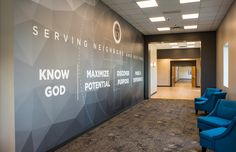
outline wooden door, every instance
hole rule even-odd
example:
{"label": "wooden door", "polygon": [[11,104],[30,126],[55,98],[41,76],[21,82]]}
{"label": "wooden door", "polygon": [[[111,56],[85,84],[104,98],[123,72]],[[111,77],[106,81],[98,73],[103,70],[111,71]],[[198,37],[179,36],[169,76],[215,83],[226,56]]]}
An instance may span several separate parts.
{"label": "wooden door", "polygon": [[196,87],[196,66],[192,66],[192,87]]}
{"label": "wooden door", "polygon": [[176,79],[176,73],[175,73],[176,71],[176,67],[174,66],[172,66],[172,87],[176,86],[175,85]]}

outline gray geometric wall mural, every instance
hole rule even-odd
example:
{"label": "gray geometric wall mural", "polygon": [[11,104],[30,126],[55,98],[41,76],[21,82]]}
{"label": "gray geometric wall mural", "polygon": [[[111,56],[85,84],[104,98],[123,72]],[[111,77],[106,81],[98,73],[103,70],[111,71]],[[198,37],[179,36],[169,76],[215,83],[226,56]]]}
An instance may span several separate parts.
{"label": "gray geometric wall mural", "polygon": [[144,84],[143,79],[143,39],[141,34],[135,29],[101,2],[97,0],[15,0],[15,43],[14,47],[15,75],[15,108],[16,152],[38,152],[47,151],[82,133],[130,106],[135,104],[143,99],[143,88]]}

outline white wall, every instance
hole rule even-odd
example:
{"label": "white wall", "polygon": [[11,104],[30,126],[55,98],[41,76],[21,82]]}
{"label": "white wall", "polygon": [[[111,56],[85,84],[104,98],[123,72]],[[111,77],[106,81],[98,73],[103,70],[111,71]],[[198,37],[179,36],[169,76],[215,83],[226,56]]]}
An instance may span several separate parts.
{"label": "white wall", "polygon": [[178,67],[179,71],[178,69],[178,78],[181,79],[192,79],[192,76],[190,72],[191,72],[192,68],[193,67],[186,67],[188,66],[180,67],[182,66]]}
{"label": "white wall", "polygon": [[[228,13],[225,17],[218,30],[217,31],[217,87],[227,91],[227,95],[229,99],[234,100],[236,100],[236,66],[235,68],[236,64],[236,3],[235,1]],[[223,86],[223,47],[225,43],[227,43],[228,41],[229,47],[229,74],[228,72],[229,80],[229,87],[227,88]]]}
{"label": "white wall", "polygon": [[176,67],[175,70],[175,81],[176,83],[179,79],[179,73],[178,75],[179,71],[179,67]]}
{"label": "white wall", "polygon": [[[169,86],[170,84],[170,62],[172,61],[176,61],[178,60],[168,59],[157,59],[157,85],[160,86]],[[201,84],[201,60],[199,59],[190,59],[192,60],[196,60],[197,76],[197,86],[200,86]],[[179,79],[178,77],[177,80]]]}
{"label": "white wall", "polygon": [[15,150],[15,144],[14,111],[14,92],[13,69],[13,14],[14,10],[13,8],[14,4],[12,0],[0,0],[0,55],[0,86],[1,84],[0,91],[0,152],[14,152]]}
{"label": "white wall", "polygon": [[[157,61],[157,54],[156,47],[154,45],[150,44],[149,45],[149,95],[150,95],[154,94],[157,90],[157,65],[156,67]],[[155,67],[154,65],[155,63]]]}
{"label": "white wall", "polygon": [[157,85],[160,86],[169,86],[170,84],[170,59],[158,59],[157,62]]}

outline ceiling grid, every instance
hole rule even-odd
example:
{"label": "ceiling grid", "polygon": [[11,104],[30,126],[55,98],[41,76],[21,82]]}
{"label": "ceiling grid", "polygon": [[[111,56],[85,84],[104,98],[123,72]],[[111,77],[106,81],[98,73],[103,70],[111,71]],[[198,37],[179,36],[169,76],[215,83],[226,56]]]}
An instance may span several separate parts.
{"label": "ceiling grid", "polygon": [[[218,27],[227,12],[228,9],[231,5],[234,0],[200,0],[200,2],[180,4],[179,0],[156,0],[158,7],[140,8],[136,2],[143,0],[102,0],[103,2],[125,19],[132,25],[145,35],[157,34],[178,33],[194,32],[211,31],[215,31]],[[192,13],[199,13],[199,17],[196,19],[183,20],[181,16],[184,14],[190,14]],[[166,18],[166,21],[160,22],[152,22],[148,19],[151,17],[160,17],[163,16]],[[183,28],[183,27],[189,25],[197,25],[197,29],[191,29],[187,30]],[[156,29],[162,27],[171,27],[171,31],[159,31]]]}

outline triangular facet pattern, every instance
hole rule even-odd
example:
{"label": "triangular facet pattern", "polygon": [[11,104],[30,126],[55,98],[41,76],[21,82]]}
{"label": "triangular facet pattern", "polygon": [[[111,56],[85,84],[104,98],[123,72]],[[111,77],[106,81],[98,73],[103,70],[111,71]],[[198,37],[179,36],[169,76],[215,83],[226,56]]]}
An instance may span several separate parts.
{"label": "triangular facet pattern", "polygon": [[[15,120],[16,152],[41,152],[48,151],[70,139],[79,135],[128,107],[136,103],[143,98],[143,82],[134,84],[132,81],[133,74],[135,70],[139,71],[143,74],[143,61],[139,61],[126,57],[126,53],[143,57],[142,35],[106,6],[98,0],[14,0],[15,9],[14,24],[14,76]],[[131,84],[119,86],[117,83],[118,78],[116,74],[117,70],[129,70],[131,74],[128,76]],[[120,23],[122,31],[122,39],[120,44],[116,44],[113,37],[113,26],[115,20]],[[108,70],[110,76],[90,78],[86,75],[88,70]],[[65,79],[50,78],[49,73],[56,70],[69,70],[69,77]],[[95,82],[108,81],[111,86],[104,88],[97,88],[97,84],[91,89],[86,90],[85,83]],[[57,88],[64,87],[65,89],[63,94],[57,93]],[[120,50],[124,52],[123,56],[112,52]],[[96,43],[97,49],[93,48]],[[39,75],[46,75],[43,78]],[[47,72],[40,73],[42,70]]]}

